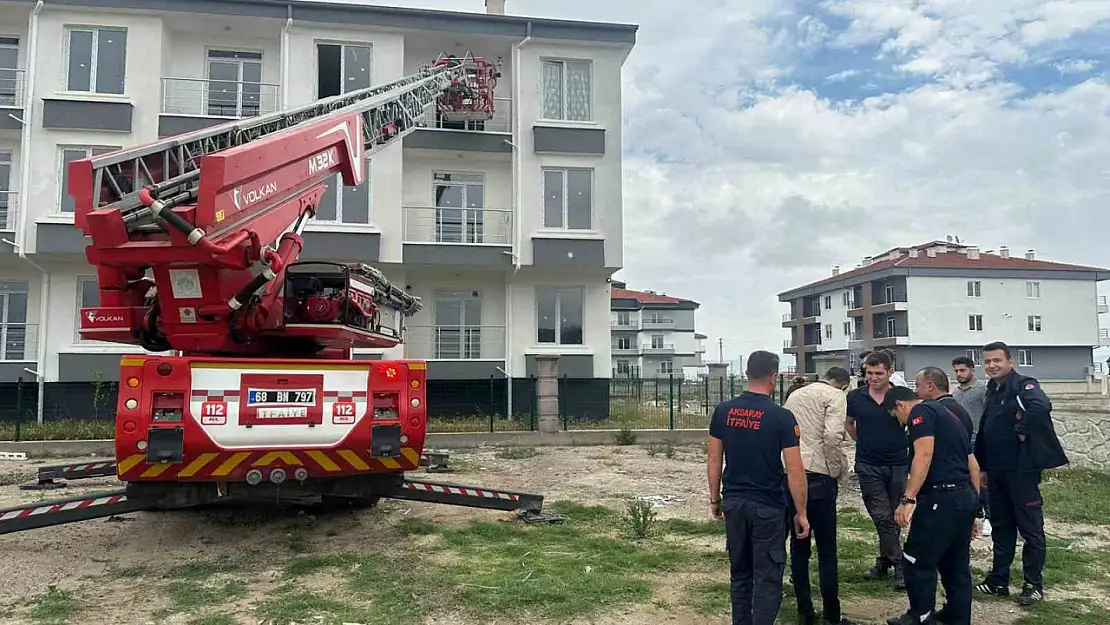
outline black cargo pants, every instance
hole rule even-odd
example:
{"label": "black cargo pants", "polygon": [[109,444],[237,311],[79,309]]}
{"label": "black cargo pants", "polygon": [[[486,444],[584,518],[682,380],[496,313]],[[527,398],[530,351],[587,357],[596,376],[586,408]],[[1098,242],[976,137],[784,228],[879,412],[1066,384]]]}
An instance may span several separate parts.
{"label": "black cargo pants", "polygon": [[902,550],[901,545],[901,529],[894,520],[894,513],[904,492],[908,476],[908,465],[881,466],[856,462],[855,466],[864,505],[877,530],[879,541],[879,564],[885,567],[901,567]]}
{"label": "black cargo pants", "polygon": [[1019,531],[1024,541],[1022,560],[1024,582],[1043,592],[1043,571],[1045,563],[1046,547],[1042,498],[1039,489],[1042,476],[1040,471],[1018,472],[988,472],[988,494],[990,498],[993,550],[993,567],[985,582],[995,586],[1008,587],[1010,580],[1010,568],[1015,556],[1017,535]]}
{"label": "black cargo pants", "polygon": [[769,506],[748,499],[724,498],[721,505],[725,518],[727,548],[730,561],[730,589],[732,625],[773,625],[781,608],[786,551],[786,534],[783,522],[783,509]]}
{"label": "black cargo pants", "polygon": [[[841,619],[841,606],[838,594],[838,557],[836,540],[837,530],[837,501],[839,486],[837,480],[827,475],[812,473],[807,473],[807,515],[811,529],[811,536],[798,540],[791,529],[790,554],[790,566],[798,613],[808,615],[815,615],[809,571],[812,550],[811,543],[816,544],[819,585],[825,622],[839,623]],[[793,528],[794,506],[791,498],[787,513],[788,528]]]}
{"label": "black cargo pants", "polygon": [[948,617],[945,622],[954,625],[971,625],[972,583],[970,565],[970,546],[974,523],[979,510],[978,497],[970,483],[925,486],[919,494],[903,551],[903,573],[912,616],[919,619],[935,613],[937,573],[945,590]]}

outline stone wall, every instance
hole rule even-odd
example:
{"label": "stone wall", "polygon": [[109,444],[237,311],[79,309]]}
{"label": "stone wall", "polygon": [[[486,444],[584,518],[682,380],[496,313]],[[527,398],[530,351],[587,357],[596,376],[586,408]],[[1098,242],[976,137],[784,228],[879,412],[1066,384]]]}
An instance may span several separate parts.
{"label": "stone wall", "polygon": [[1073,467],[1083,467],[1110,471],[1110,397],[1099,395],[1077,396],[1051,397],[1053,405],[1053,414],[1056,430]]}

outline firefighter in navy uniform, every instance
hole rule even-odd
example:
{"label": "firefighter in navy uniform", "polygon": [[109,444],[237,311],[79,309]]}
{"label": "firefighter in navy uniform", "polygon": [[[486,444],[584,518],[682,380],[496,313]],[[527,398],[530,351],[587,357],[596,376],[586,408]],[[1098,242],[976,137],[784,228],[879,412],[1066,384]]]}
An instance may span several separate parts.
{"label": "firefighter in navy uniform", "polygon": [[975,453],[985,476],[991,514],[993,553],[993,569],[976,589],[985,594],[1001,596],[1009,595],[1010,568],[1015,555],[1017,533],[1021,533],[1024,543],[1022,556],[1023,586],[1017,601],[1020,605],[1030,605],[1043,599],[1043,573],[1046,551],[1042,498],[1039,489],[1043,470],[1065,466],[1069,461],[1057,437],[1051,417],[1051,403],[1035,379],[1014,371],[1010,348],[1001,341],[983,346],[984,370],[990,378],[987,388],[986,404],[975,443]]}
{"label": "firefighter in navy uniform", "polygon": [[781,608],[786,552],[786,530],[783,520],[787,506],[783,483],[787,485],[797,511],[794,521],[796,535],[804,540],[810,533],[806,515],[807,483],[800,451],[797,423],[792,413],[774,403],[771,397],[778,374],[779,356],[765,351],[755,351],[748,357],[746,370],[749,381],[749,390],[718,405],[709,424],[708,459],[707,468],[710,506],[713,517],[725,521],[726,543],[730,561],[730,594],[733,625],[773,625]]}
{"label": "firefighter in navy uniform", "polygon": [[[976,519],[979,508],[978,499],[979,468],[964,424],[939,401],[922,401],[911,389],[895,386],[885,395],[884,404],[908,430],[911,443],[911,468],[905,491],[895,515],[898,525],[910,528],[903,549],[903,575],[909,602],[909,610],[901,616],[889,619],[887,625],[971,625],[972,583],[970,565],[970,544],[976,529]],[[936,612],[936,578],[939,573],[948,603],[942,610]]]}

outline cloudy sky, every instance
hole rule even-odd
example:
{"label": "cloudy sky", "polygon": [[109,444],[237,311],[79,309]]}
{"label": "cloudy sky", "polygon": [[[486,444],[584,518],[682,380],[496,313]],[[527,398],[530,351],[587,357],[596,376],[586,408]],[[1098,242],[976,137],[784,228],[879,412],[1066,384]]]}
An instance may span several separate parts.
{"label": "cloudy sky", "polygon": [[[723,336],[726,360],[759,348],[780,351],[786,337],[776,293],[829,275],[832,266],[853,267],[866,255],[951,235],[984,248],[1036,249],[1038,258],[1110,267],[1110,0],[507,0],[507,13],[639,24],[638,44],[624,67],[626,268],[619,274],[633,288],[649,288],[700,301],[698,327],[715,341]],[[386,0],[378,4],[483,11],[483,0]]]}

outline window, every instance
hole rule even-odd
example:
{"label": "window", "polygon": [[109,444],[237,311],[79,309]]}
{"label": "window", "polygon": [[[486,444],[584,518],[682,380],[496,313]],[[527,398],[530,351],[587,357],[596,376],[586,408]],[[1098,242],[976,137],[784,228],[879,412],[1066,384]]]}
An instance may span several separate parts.
{"label": "window", "polygon": [[262,54],[257,52],[246,52],[223,50],[208,50],[207,65],[208,79],[206,87],[207,103],[206,109],[209,116],[233,117],[251,117],[259,114],[261,101]]}
{"label": "window", "polygon": [[664,345],[664,336],[659,334],[650,336],[650,345],[652,349],[662,349]]}
{"label": "window", "polygon": [[75,341],[83,341],[79,329],[81,325],[79,317],[81,308],[91,308],[100,306],[100,291],[98,282],[95,277],[79,277],[77,280],[77,309],[76,313],[78,317],[75,322]]}
{"label": "window", "polygon": [[367,158],[364,167],[364,180],[362,184],[354,187],[344,186],[341,174],[336,174],[327,180],[327,187],[320,201],[313,219],[322,222],[366,225],[370,223],[372,189],[371,176],[371,159]]}
{"label": "window", "polygon": [[981,348],[970,348],[965,351],[965,355],[972,360],[973,363],[977,366],[982,365],[982,352]]}
{"label": "window", "polygon": [[895,315],[887,315],[885,319],[886,331],[886,337],[893,337],[897,336],[897,321]]}
{"label": "window", "polygon": [[833,334],[833,328],[832,324],[825,324],[824,329],[824,334],[826,339],[831,339]]}
{"label": "window", "polygon": [[629,311],[619,311],[617,314],[617,322],[618,326],[631,326],[631,315]]}
{"label": "window", "polygon": [[1027,281],[1026,284],[1026,297],[1032,299],[1040,299],[1040,285],[1039,281]]}
{"label": "window", "polygon": [[433,174],[433,195],[436,209],[435,242],[468,243],[484,243],[483,213],[484,197],[484,175],[480,173],[458,173],[437,172]]}
{"label": "window", "polygon": [[825,296],[824,299],[824,308],[827,310],[831,309],[831,303],[832,299],[831,296]]}
{"label": "window", "polygon": [[481,324],[482,300],[479,292],[464,290],[436,291],[434,295],[434,342],[433,349],[434,359],[478,359],[482,357],[481,350],[482,343]]}
{"label": "window", "polygon": [[[16,214],[15,207],[16,199],[16,193],[10,189],[12,165],[12,150],[0,150],[0,230],[14,230]],[[0,101],[2,101],[2,95],[0,95]]]}
{"label": "window", "polygon": [[1029,315],[1027,318],[1027,328],[1029,332],[1041,332],[1041,315]]}
{"label": "window", "polygon": [[888,283],[884,285],[884,299],[883,303],[890,303],[895,301],[895,289],[893,284]]}
{"label": "window", "polygon": [[616,360],[616,373],[619,375],[631,375],[631,369],[630,362],[626,360]]}
{"label": "window", "polygon": [[842,293],[842,302],[845,307],[851,308],[851,293],[847,291]]}
{"label": "window", "polygon": [[983,322],[982,315],[968,315],[969,326],[969,330],[979,332],[983,331]]}
{"label": "window", "polygon": [[674,373],[673,364],[673,360],[660,360],[659,371],[660,374],[666,376],[670,375]]}
{"label": "window", "polygon": [[7,106],[11,107],[22,106],[22,94],[20,93],[22,85],[22,79],[19,69],[19,37],[4,36],[0,38],[0,106]]}
{"label": "window", "polygon": [[545,228],[569,229],[590,229],[592,225],[592,197],[593,171],[589,169],[552,169],[544,168],[543,173],[544,215],[543,223]]}
{"label": "window", "polygon": [[584,290],[580,287],[539,287],[537,291],[537,341],[542,344],[583,345],[584,297]]}
{"label": "window", "polygon": [[126,58],[127,30],[120,28],[75,28],[68,29],[68,33],[65,66],[67,68],[66,91],[120,95],[124,93]]}
{"label": "window", "polygon": [[15,361],[34,360],[35,354],[34,335],[28,336],[35,329],[27,324],[27,316],[29,284],[25,282],[9,281],[0,281],[0,361]]}
{"label": "window", "polygon": [[372,45],[317,43],[317,98],[326,98],[370,87],[372,83]]}
{"label": "window", "polygon": [[628,336],[622,336],[617,338],[616,349],[621,350],[633,350],[632,342],[632,338]]}
{"label": "window", "polygon": [[981,297],[981,281],[967,281],[967,297]]}
{"label": "window", "polygon": [[1033,366],[1034,364],[1032,350],[1028,349],[1018,349],[1018,366]]}
{"label": "window", "polygon": [[573,121],[592,121],[592,70],[590,61],[576,61],[546,60],[542,62],[543,119]]}
{"label": "window", "polygon": [[60,196],[58,212],[72,214],[75,209],[74,201],[68,190],[68,183],[69,163],[86,158],[114,151],[120,149],[119,147],[98,146],[87,147],[79,146],[61,146],[60,151],[60,171],[57,178],[60,182],[59,189]]}
{"label": "window", "polygon": [[852,322],[843,322],[843,332],[845,336],[851,339],[852,331]]}

